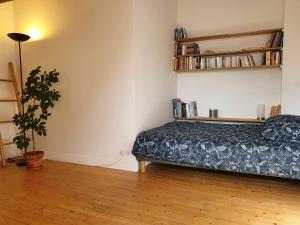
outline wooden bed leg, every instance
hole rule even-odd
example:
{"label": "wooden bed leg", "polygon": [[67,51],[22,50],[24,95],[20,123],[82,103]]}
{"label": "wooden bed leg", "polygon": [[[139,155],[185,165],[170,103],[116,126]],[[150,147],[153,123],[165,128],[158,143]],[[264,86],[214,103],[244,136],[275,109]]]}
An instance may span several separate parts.
{"label": "wooden bed leg", "polygon": [[145,171],[145,161],[139,161],[139,172],[144,173]]}
{"label": "wooden bed leg", "polygon": [[0,157],[2,162],[2,166],[5,167],[6,165],[6,161],[4,153],[3,144],[1,136],[1,132],[0,135]]}

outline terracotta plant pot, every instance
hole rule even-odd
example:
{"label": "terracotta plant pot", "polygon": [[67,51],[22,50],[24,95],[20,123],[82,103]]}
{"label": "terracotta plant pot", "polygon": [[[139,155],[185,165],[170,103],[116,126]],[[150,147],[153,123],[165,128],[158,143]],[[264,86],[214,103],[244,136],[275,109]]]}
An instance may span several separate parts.
{"label": "terracotta plant pot", "polygon": [[24,154],[24,158],[26,162],[28,171],[29,170],[38,170],[42,168],[42,164],[44,155],[44,152],[42,151],[35,151],[31,152],[28,152]]}

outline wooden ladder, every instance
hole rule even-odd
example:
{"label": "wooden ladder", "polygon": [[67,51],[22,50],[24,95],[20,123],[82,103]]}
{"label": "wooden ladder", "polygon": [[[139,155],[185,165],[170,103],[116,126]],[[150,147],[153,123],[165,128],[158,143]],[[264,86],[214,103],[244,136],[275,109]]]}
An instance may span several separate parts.
{"label": "wooden ladder", "polygon": [[[0,82],[4,82],[12,84],[13,86],[16,98],[14,99],[0,99],[0,103],[16,103],[17,105],[18,110],[19,114],[21,111],[20,92],[18,91],[18,87],[16,78],[13,65],[10,61],[10,63],[8,63],[8,67],[11,79],[1,79],[0,77]],[[1,131],[0,134],[0,154],[1,158],[2,166],[6,166],[6,161],[4,151],[4,147],[10,145],[14,144],[14,141],[4,142],[1,137]],[[12,119],[8,119],[6,120],[0,120],[0,125],[2,124],[13,123],[13,121]]]}

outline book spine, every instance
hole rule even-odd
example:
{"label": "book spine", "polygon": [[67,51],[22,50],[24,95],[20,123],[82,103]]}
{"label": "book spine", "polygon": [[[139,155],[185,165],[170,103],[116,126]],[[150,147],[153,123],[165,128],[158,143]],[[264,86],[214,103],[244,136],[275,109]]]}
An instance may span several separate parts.
{"label": "book spine", "polygon": [[280,52],[276,52],[275,55],[275,63],[276,65],[280,65]]}
{"label": "book spine", "polygon": [[186,108],[186,103],[182,102],[181,105],[181,115],[184,119],[185,118],[187,117]]}
{"label": "book spine", "polygon": [[177,103],[177,118],[180,118],[181,116],[181,103],[179,100]]}
{"label": "book spine", "polygon": [[265,63],[266,61],[266,66],[270,66],[271,64],[271,52],[266,52],[266,56]]}

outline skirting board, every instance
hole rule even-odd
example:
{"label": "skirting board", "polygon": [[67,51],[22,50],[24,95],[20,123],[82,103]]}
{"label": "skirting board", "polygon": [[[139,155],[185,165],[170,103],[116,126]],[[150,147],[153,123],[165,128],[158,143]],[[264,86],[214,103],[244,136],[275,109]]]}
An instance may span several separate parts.
{"label": "skirting board", "polygon": [[138,172],[138,163],[134,156],[124,157],[117,159],[108,161],[108,160],[103,159],[103,156],[98,155],[94,156],[89,156],[77,154],[62,153],[56,152],[52,152],[46,151],[48,152],[45,152],[46,159],[63,162],[67,162],[72,163],[85,165],[92,166],[104,167],[108,168],[117,169],[135,172]]}

